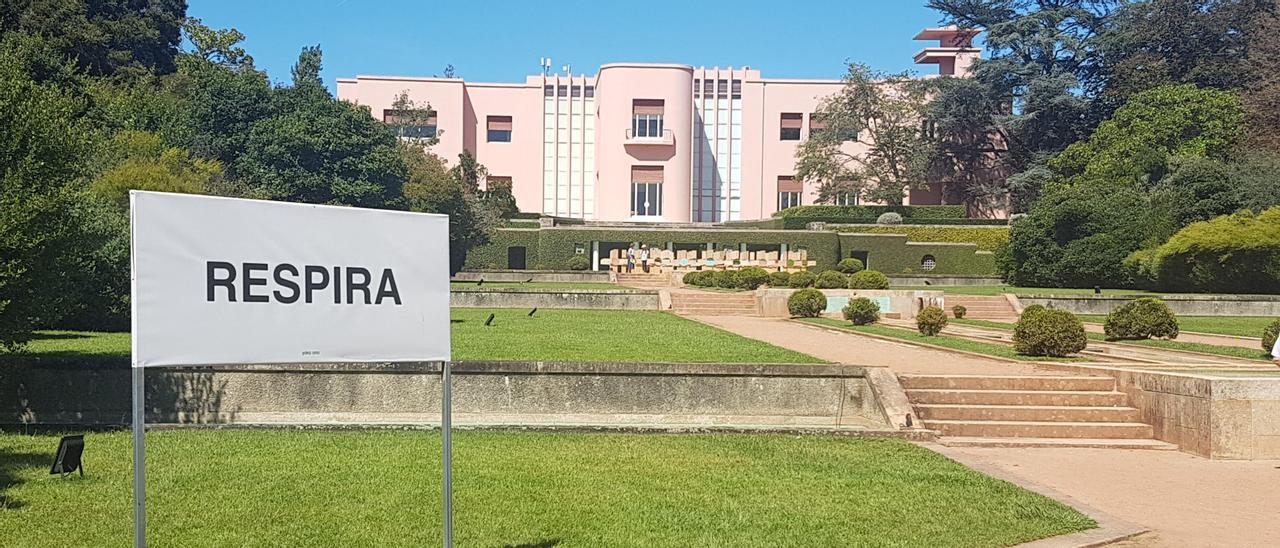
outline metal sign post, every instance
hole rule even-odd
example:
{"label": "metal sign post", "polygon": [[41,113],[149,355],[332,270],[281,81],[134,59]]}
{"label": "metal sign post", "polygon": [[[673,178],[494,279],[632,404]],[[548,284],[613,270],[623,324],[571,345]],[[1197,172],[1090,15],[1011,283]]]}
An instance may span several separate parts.
{"label": "metal sign post", "polygon": [[133,467],[134,481],[133,485],[134,507],[134,548],[145,548],[146,544],[145,532],[146,528],[145,493],[145,451],[144,444],[145,422],[145,408],[144,369],[135,365],[132,369],[132,401]]}
{"label": "metal sign post", "polygon": [[445,360],[442,364],[442,389],[441,412],[443,488],[443,547],[448,548],[453,547],[452,504],[452,451],[451,428],[451,363]]}

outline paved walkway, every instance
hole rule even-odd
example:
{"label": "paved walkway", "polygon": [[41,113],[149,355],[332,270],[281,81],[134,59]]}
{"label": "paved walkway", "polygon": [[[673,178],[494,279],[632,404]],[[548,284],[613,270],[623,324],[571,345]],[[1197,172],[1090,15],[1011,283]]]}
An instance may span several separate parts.
{"label": "paved walkway", "polygon": [[1120,545],[1135,547],[1280,547],[1280,461],[1229,461],[1205,459],[1181,452],[1056,448],[947,448],[946,452],[969,464],[974,461],[998,468],[1013,476],[1046,486],[1123,520],[1151,529],[1153,533]]}
{"label": "paved walkway", "polygon": [[1063,373],[1040,368],[1032,364],[1013,363],[921,347],[852,334],[777,318],[738,316],[695,316],[691,318],[746,337],[759,340],[833,362],[857,365],[889,366],[897,373],[906,374],[1013,375],[1059,375]]}

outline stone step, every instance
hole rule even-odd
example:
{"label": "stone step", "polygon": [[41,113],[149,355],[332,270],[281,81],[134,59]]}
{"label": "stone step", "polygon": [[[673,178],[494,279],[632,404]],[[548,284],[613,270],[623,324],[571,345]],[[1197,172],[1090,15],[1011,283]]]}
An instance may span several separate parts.
{"label": "stone step", "polygon": [[1096,407],[1121,407],[1127,405],[1127,395],[1121,392],[1077,391],[980,390],[938,389],[908,389],[906,392],[909,400],[914,404],[999,405],[1083,406]]}
{"label": "stone step", "polygon": [[682,315],[703,316],[752,316],[757,314],[756,309],[702,309],[680,308],[673,308],[671,311],[676,314]]}
{"label": "stone step", "polygon": [[1116,382],[1110,377],[1064,376],[997,376],[975,375],[900,375],[899,379],[904,389],[960,389],[969,390],[1092,391],[1112,392]]}
{"label": "stone step", "polygon": [[950,437],[944,436],[937,439],[940,444],[951,447],[1033,448],[1103,448],[1157,450],[1170,451],[1179,449],[1176,445],[1153,439],[1121,439],[1061,438],[1014,438],[992,437]]}
{"label": "stone step", "polygon": [[1063,422],[1041,421],[977,421],[955,420],[921,420],[922,425],[926,428],[938,431],[941,436],[972,437],[1006,437],[1053,438],[1150,439],[1154,436],[1153,426],[1141,423]]}
{"label": "stone step", "polygon": [[1141,413],[1138,409],[1130,407],[1090,406],[1041,406],[995,405],[922,404],[914,406],[917,414],[923,420],[1001,421],[1064,422],[1094,422],[1133,423],[1141,420]]}
{"label": "stone step", "polygon": [[736,294],[732,293],[720,294],[701,294],[673,293],[672,298],[674,300],[694,302],[717,302],[732,301],[755,302],[755,296],[752,294]]}

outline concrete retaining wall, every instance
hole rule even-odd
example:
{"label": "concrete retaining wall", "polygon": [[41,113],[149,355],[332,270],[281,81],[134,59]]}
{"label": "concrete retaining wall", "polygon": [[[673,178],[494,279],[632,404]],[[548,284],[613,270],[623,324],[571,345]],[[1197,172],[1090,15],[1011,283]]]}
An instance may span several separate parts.
{"label": "concrete retaining wall", "polygon": [[477,281],[481,279],[492,282],[522,282],[531,279],[536,282],[579,283],[610,283],[609,272],[576,271],[548,271],[526,270],[478,270],[474,271],[462,271],[455,274],[452,279],[456,281]]}
{"label": "concrete retaining wall", "polygon": [[1280,377],[1264,378],[1230,378],[1171,372],[1158,372],[1127,369],[1116,372],[1118,389],[1129,394],[1131,405],[1142,410],[1143,421],[1153,425],[1156,439],[1176,444],[1184,451],[1214,459],[1280,459]]}
{"label": "concrete retaining wall", "polygon": [[[888,416],[902,414],[905,398],[891,373],[844,365],[784,365],[479,362],[457,364],[454,369],[455,424],[483,426],[598,426],[831,428],[873,431],[894,430]],[[304,424],[438,424],[440,391],[438,367],[418,364],[310,364],[274,366],[220,366],[196,368],[153,368],[146,371],[147,415],[151,423]],[[128,424],[130,415],[130,371],[126,368],[89,369],[73,366],[34,365],[14,370],[0,381],[0,424],[103,426]],[[889,408],[879,403],[882,394]]]}
{"label": "concrete retaining wall", "polygon": [[[828,300],[828,307],[825,315],[833,315],[839,317],[844,306],[851,298],[866,297],[880,304],[881,314],[892,314],[903,319],[910,319],[915,317],[917,311],[931,303],[939,302],[943,297],[942,291],[912,290],[862,290],[840,289],[821,289]],[[797,289],[762,289],[756,291],[760,314],[766,317],[790,317],[787,301]]]}
{"label": "concrete retaining wall", "polygon": [[1002,278],[995,276],[953,276],[907,275],[900,274],[888,276],[891,284],[895,286],[923,286],[927,285],[940,286],[996,286],[1004,284]]}
{"label": "concrete retaining wall", "polygon": [[[1183,315],[1212,316],[1280,316],[1280,296],[1252,295],[1163,295],[1159,296],[1176,314]],[[1035,304],[1066,310],[1078,314],[1107,314],[1137,296],[1090,295],[1052,296],[1035,295],[1034,296],[1018,295],[1018,299],[1023,307]]]}
{"label": "concrete retaining wall", "polygon": [[659,293],[655,291],[619,289],[615,290],[573,290],[508,288],[494,289],[471,288],[461,289],[456,288],[451,291],[450,306],[460,308],[535,308],[638,310],[658,310],[661,306]]}

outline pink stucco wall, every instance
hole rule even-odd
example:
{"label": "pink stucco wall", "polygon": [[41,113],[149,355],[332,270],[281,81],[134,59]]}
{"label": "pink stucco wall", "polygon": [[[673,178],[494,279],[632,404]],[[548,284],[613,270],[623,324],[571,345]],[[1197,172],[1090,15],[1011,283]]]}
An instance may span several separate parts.
{"label": "pink stucco wall", "polygon": [[[401,92],[407,92],[420,108],[428,103],[437,113],[440,141],[432,150],[453,164],[462,150],[471,150],[492,175],[510,177],[520,210],[541,213],[548,201],[544,199],[544,170],[555,172],[557,168],[544,166],[544,143],[544,137],[558,132],[544,129],[544,113],[545,103],[543,86],[575,82],[595,86],[594,121],[595,150],[593,172],[594,192],[591,210],[580,213],[583,217],[609,221],[628,220],[683,222],[693,220],[694,149],[701,127],[695,127],[695,79],[740,80],[742,98],[740,219],[767,218],[777,210],[779,176],[794,176],[797,141],[780,140],[781,113],[803,114],[802,140],[809,135],[810,116],[825,98],[841,91],[841,80],[788,80],[763,78],[757,69],[694,68],[686,65],[639,63],[617,63],[602,66],[596,77],[531,75],[522,83],[498,84],[465,82],[459,79],[368,76],[338,79],[338,97],[369,107],[378,119]],[[937,41],[944,47],[927,47],[915,56],[918,63],[937,65],[941,74],[967,75],[981,53],[971,45],[973,32],[948,27],[922,31],[915,39]],[[632,166],[663,166],[663,202],[661,218],[630,219],[631,170]],[[661,99],[664,103],[664,128],[672,138],[646,142],[628,138],[635,99]],[[487,142],[486,123],[489,115],[512,116],[513,133],[510,143]],[[943,194],[938,188],[925,192],[911,192],[905,202],[938,203]],[[802,204],[814,204],[817,197],[816,186],[805,184]],[[846,153],[865,153],[864,143],[845,143]]]}
{"label": "pink stucco wall", "polygon": [[[630,218],[631,166],[663,166],[663,200],[661,221],[690,222],[692,127],[692,67],[681,65],[637,64],[619,63],[602,66],[597,78],[596,101],[597,108],[596,149],[597,173],[596,198],[597,218],[619,220]],[[664,127],[673,137],[671,144],[628,141],[627,132],[631,127],[634,99],[660,99],[664,101]]]}

